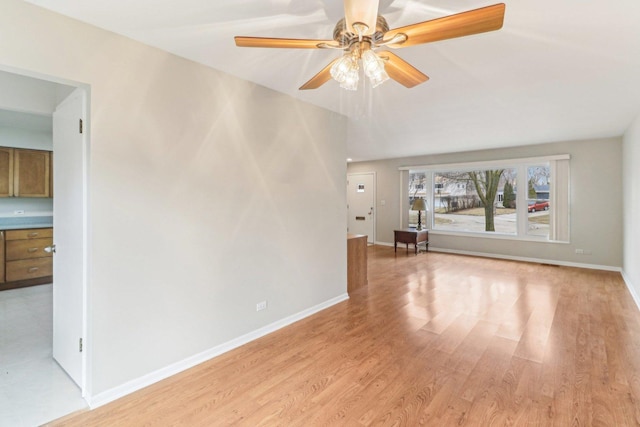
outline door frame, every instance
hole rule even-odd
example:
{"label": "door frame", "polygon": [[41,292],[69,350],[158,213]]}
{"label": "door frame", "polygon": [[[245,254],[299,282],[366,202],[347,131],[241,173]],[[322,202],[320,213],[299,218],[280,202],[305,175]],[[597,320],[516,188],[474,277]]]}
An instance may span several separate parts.
{"label": "door frame", "polygon": [[[91,215],[89,205],[89,180],[91,139],[90,112],[91,88],[89,84],[19,68],[13,67],[0,63],[0,71],[14,74],[30,78],[73,87],[77,90],[81,90],[83,95],[83,138],[82,169],[82,191],[83,195],[82,200],[83,222],[77,226],[82,228],[83,243],[82,258],[82,306],[83,317],[82,332],[83,336],[82,363],[82,378],[80,386],[82,396],[87,402],[91,386],[90,365],[91,342],[90,331],[91,320],[89,306],[90,284],[90,249],[91,238],[90,233]],[[56,107],[65,101],[66,97],[57,103]],[[56,192],[54,183],[54,198]]]}
{"label": "door frame", "polygon": [[371,171],[367,172],[361,172],[347,173],[347,228],[349,224],[349,200],[348,189],[350,176],[351,177],[366,175],[372,175],[373,189],[372,193],[373,199],[373,204],[372,233],[371,240],[372,244],[376,244],[377,218],[377,176],[375,171]]}

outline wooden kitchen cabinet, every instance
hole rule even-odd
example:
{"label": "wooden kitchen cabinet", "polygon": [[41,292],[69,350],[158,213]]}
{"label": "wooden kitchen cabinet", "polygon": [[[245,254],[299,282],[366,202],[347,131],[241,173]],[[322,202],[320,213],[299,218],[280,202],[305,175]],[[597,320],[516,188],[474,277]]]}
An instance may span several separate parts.
{"label": "wooden kitchen cabinet", "polygon": [[0,197],[9,197],[13,196],[13,187],[14,173],[13,169],[14,161],[14,149],[10,148],[0,147]]}
{"label": "wooden kitchen cabinet", "polygon": [[0,147],[0,197],[36,197],[45,198],[52,197],[52,153],[48,151],[38,150],[32,150],[4,147]]}
{"label": "wooden kitchen cabinet", "polygon": [[14,197],[50,197],[50,151],[34,150],[14,149]]}
{"label": "wooden kitchen cabinet", "polygon": [[4,261],[3,265],[6,287],[15,282],[16,287],[27,285],[46,283],[52,281],[53,267],[52,252],[46,252],[45,248],[52,245],[53,233],[53,228],[8,230],[3,232],[4,239],[3,248]]}
{"label": "wooden kitchen cabinet", "polygon": [[54,157],[54,153],[50,151],[50,160],[49,187],[49,197],[52,198],[54,197],[54,188],[53,183],[54,183],[53,179],[54,169],[53,171]]}
{"label": "wooden kitchen cabinet", "polygon": [[0,283],[4,283],[5,281],[5,238],[4,240],[5,232],[1,230],[0,231]]}

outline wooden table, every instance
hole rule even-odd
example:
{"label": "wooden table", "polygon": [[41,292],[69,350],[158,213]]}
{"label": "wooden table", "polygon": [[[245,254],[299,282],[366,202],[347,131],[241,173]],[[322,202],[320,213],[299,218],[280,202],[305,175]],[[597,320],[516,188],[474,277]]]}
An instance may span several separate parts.
{"label": "wooden table", "polygon": [[397,243],[405,243],[407,251],[408,251],[409,244],[413,244],[415,248],[415,254],[419,253],[418,252],[418,245],[424,241],[426,250],[428,252],[428,230],[424,229],[419,231],[413,228],[408,228],[410,229],[394,230],[394,251],[397,251]]}

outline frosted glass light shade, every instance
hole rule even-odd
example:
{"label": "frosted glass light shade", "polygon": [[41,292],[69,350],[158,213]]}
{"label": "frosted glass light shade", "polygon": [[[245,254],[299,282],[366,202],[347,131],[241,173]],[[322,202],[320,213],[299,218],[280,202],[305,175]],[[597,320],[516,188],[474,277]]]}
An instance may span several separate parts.
{"label": "frosted glass light shade", "polygon": [[341,87],[348,90],[357,90],[359,78],[359,68],[357,60],[349,53],[345,54],[331,67],[330,72],[332,78],[340,83]]}
{"label": "frosted glass light shade", "polygon": [[365,74],[370,80],[372,87],[375,87],[385,82],[389,77],[385,69],[384,65],[384,61],[376,55],[373,51],[369,50],[365,50],[362,54],[362,61]]}
{"label": "frosted glass light shade", "polygon": [[331,67],[330,72],[333,79],[341,83],[345,81],[347,75],[352,67],[352,59],[350,55],[344,55]]}
{"label": "frosted glass light shade", "polygon": [[356,62],[356,67],[352,67],[347,74],[343,82],[341,82],[340,86],[345,89],[354,91],[357,90],[359,78],[358,67]]}

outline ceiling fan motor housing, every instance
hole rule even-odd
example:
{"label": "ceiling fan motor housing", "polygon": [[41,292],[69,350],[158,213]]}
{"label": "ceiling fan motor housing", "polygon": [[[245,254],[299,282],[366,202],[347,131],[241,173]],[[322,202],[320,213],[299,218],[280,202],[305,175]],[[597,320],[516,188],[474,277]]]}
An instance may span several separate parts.
{"label": "ceiling fan motor housing", "polygon": [[[333,35],[333,39],[338,43],[340,47],[349,48],[351,45],[359,40],[359,35],[348,30],[346,20],[343,18],[338,21],[334,29]],[[363,36],[363,40],[369,41],[373,46],[382,41],[384,34],[390,30],[386,20],[383,16],[379,15],[377,17],[376,31],[371,35],[367,35]]]}

